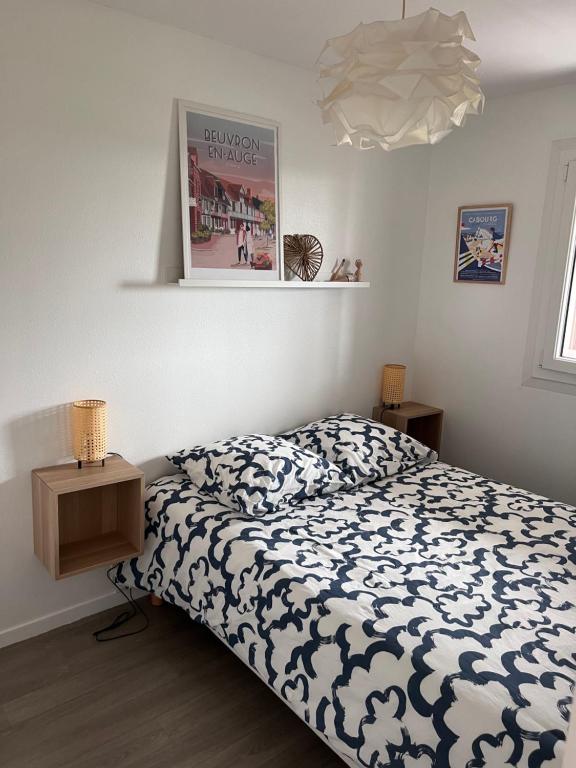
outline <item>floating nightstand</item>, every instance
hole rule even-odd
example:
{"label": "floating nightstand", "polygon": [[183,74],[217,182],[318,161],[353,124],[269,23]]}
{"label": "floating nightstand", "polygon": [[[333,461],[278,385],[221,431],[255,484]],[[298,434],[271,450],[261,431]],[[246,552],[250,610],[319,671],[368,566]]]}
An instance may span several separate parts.
{"label": "floating nightstand", "polygon": [[393,409],[377,406],[373,410],[373,419],[409,435],[435,451],[439,453],[440,449],[443,421],[443,410],[435,407],[415,402],[408,401]]}
{"label": "floating nightstand", "polygon": [[106,459],[106,466],[92,466],[79,469],[76,464],[66,464],[32,470],[34,541],[34,552],[55,579],[59,579],[141,554],[143,550],[144,530],[144,509],[143,504],[144,476],[142,471],[120,457],[114,456]]}

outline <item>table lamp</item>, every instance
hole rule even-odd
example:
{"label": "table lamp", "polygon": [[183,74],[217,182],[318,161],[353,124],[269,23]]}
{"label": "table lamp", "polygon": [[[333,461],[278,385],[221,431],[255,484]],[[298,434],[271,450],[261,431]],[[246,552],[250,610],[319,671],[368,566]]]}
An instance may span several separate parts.
{"label": "table lamp", "polygon": [[79,400],[72,403],[72,425],[73,453],[78,463],[78,468],[82,468],[83,463],[101,462],[103,467],[107,453],[107,406],[105,401],[99,400]]}
{"label": "table lamp", "polygon": [[406,366],[401,364],[386,364],[383,369],[382,384],[382,403],[384,408],[395,408],[399,407],[403,399],[406,370]]}

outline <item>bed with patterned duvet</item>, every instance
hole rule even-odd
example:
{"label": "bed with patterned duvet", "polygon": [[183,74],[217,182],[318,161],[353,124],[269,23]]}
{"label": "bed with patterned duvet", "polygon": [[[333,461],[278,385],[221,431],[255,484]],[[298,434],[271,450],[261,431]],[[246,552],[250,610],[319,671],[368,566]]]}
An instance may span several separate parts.
{"label": "bed with patterned duvet", "polygon": [[180,452],[170,458],[181,471],[149,485],[146,503],[147,528],[145,554],[118,566],[117,583],[142,588],[181,608],[205,625],[260,676],[348,765],[375,768],[561,768],[576,670],[576,509],[441,463],[431,451],[405,435],[361,417],[345,414],[312,423],[279,437],[252,435]]}

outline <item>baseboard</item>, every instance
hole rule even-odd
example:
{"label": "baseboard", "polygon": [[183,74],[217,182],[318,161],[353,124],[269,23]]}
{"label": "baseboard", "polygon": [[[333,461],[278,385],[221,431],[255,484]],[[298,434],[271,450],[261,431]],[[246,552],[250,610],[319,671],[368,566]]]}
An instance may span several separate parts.
{"label": "baseboard", "polygon": [[30,621],[0,631],[0,648],[7,646],[44,633],[56,628],[115,606],[124,601],[118,592],[114,591],[106,594],[39,617]]}

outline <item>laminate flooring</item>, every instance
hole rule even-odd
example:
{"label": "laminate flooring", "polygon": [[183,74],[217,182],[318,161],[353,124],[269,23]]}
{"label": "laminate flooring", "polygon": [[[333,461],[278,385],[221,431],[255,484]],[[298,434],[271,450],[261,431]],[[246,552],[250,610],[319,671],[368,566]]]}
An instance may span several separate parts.
{"label": "laminate flooring", "polygon": [[107,625],[122,609],[117,607],[0,650],[0,767],[8,768],[254,768],[271,765],[277,768],[341,768],[345,765],[271,690],[208,630],[190,620],[183,611],[164,605],[155,609],[144,599],[141,603],[151,622],[146,632],[112,642],[97,643],[91,633]]}

